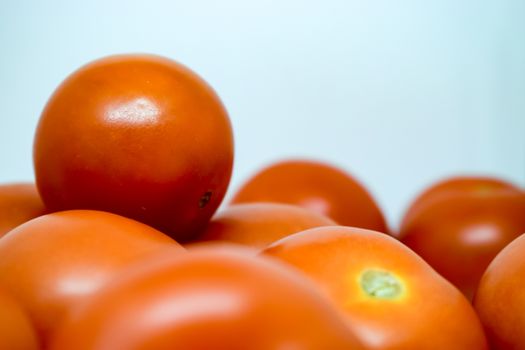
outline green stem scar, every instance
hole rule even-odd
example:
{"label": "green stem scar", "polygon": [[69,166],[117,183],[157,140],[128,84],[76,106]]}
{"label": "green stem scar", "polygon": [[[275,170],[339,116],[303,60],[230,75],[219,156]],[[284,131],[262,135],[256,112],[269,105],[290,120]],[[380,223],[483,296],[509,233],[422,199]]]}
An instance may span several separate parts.
{"label": "green stem scar", "polygon": [[403,285],[396,276],[387,271],[376,269],[368,269],[363,272],[360,278],[360,286],[367,295],[379,299],[394,299],[400,296],[403,290]]}

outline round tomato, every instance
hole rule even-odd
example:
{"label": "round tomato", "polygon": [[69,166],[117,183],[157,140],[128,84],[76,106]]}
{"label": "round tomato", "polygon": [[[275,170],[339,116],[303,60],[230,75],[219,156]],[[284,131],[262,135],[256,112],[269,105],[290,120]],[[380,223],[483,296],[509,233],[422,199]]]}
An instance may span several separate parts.
{"label": "round tomato", "polygon": [[178,239],[187,239],[204,227],[222,200],[231,176],[233,157],[233,136],[227,113],[214,91],[192,71],[173,61],[161,57],[142,55],[122,55],[105,58],[86,65],[71,75],[59,86],[46,105],[37,128],[34,145],[34,161],[37,185],[45,203],[50,210],[91,209],[113,212],[148,224]]}
{"label": "round tomato", "polygon": [[45,214],[45,208],[42,202],[34,184],[28,183],[15,183],[9,184],[0,185],[0,238],[12,229],[21,224],[29,220],[39,216]]}
{"label": "round tomato", "polygon": [[25,223],[10,232],[0,240],[0,283],[15,296],[27,310],[37,330],[45,341],[49,335],[56,327],[63,315],[82,299],[95,292],[102,286],[115,277],[125,266],[155,254],[162,249],[169,247],[176,251],[184,249],[167,236],[144,224],[111,213],[83,210],[54,213],[42,216]]}
{"label": "round tomato", "polygon": [[0,349],[13,350],[36,350],[40,349],[38,340],[35,332],[29,318],[26,313],[17,302],[1,289],[0,292]]}
{"label": "round tomato", "polygon": [[497,350],[516,349],[525,349],[525,293],[523,289],[523,282],[525,278],[525,235],[522,235],[502,250],[490,264],[481,279],[474,301],[474,305],[484,326],[491,345],[491,349]]}
{"label": "round tomato", "polygon": [[459,349],[488,349],[482,328],[471,305],[459,291],[437,273],[417,255],[394,238],[374,231],[345,227],[324,227],[311,229],[287,237],[273,244],[262,252],[267,255],[278,258],[302,271],[316,282],[340,307],[345,313],[351,328],[356,330],[356,335],[371,349]]}
{"label": "round tomato", "polygon": [[161,350],[184,349],[209,350],[340,349],[362,349],[344,323],[336,308],[332,305],[305,279],[275,262],[233,251],[222,250],[214,251],[209,250],[189,253],[175,257],[171,256],[158,257],[132,269],[90,299],[65,321],[52,343],[50,350],[101,350],[112,349],[127,350],[150,349]]}
{"label": "round tomato", "polygon": [[334,226],[335,222],[321,214],[297,206],[275,203],[248,203],[233,205],[217,213],[212,219],[204,233],[200,236],[199,240],[204,241],[226,241],[251,246],[262,249],[271,243],[288,235],[310,228],[322,226]]}
{"label": "round tomato", "polygon": [[375,201],[363,186],[356,180],[341,170],[326,164],[310,161],[290,160],[274,164],[264,169],[251,178],[237,193],[233,199],[232,203],[255,202],[278,202],[298,205],[318,212],[331,218],[341,225],[360,227],[384,232],[388,231],[384,217]]}
{"label": "round tomato", "polygon": [[525,193],[517,191],[499,190],[493,190],[486,192],[459,193],[455,195],[449,195],[435,200],[417,213],[401,230],[399,236],[402,242],[415,251],[443,276],[459,288],[470,299],[476,289],[481,276],[492,259],[509,243],[525,231]]}

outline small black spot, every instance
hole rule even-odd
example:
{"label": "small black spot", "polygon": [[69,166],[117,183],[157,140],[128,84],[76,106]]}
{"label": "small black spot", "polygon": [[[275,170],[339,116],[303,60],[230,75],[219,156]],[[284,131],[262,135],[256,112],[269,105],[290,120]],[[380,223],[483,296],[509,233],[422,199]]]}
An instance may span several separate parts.
{"label": "small black spot", "polygon": [[210,191],[208,191],[200,198],[199,203],[199,208],[204,208],[209,202],[211,198],[212,192]]}

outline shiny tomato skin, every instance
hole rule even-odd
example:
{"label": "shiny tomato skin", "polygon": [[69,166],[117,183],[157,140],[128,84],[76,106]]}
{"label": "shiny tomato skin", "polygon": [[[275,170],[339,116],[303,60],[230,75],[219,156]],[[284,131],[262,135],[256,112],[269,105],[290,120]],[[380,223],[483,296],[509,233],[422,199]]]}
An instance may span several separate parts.
{"label": "shiny tomato skin", "polygon": [[525,193],[519,191],[495,190],[487,193],[469,193],[450,195],[437,199],[416,214],[406,226],[402,228],[399,237],[401,241],[412,249],[430,264],[438,272],[459,288],[471,300],[480,278],[492,259],[508,244],[525,231]]}
{"label": "shiny tomato skin", "polygon": [[483,324],[492,349],[497,350],[516,350],[525,349],[525,300],[525,294],[522,283],[525,279],[525,235],[521,235],[502,250],[489,265],[481,279],[474,300],[474,305]]}
{"label": "shiny tomato skin", "polygon": [[138,222],[113,214],[88,210],[74,210],[45,215],[29,221],[13,230],[0,240],[0,284],[14,296],[27,310],[40,337],[46,342],[49,336],[58,325],[61,319],[74,305],[99,289],[114,278],[128,265],[149,257],[168,247],[177,252],[185,250],[170,238],[159,231]]}
{"label": "shiny tomato skin", "polygon": [[42,201],[34,184],[30,183],[11,183],[0,185],[0,238],[12,229],[21,224],[29,220],[42,215],[45,214],[46,210]]}
{"label": "shiny tomato skin", "polygon": [[314,227],[337,225],[334,221],[323,215],[313,211],[296,206],[278,203],[245,203],[232,205],[217,213],[212,219],[205,230],[199,237],[199,241],[223,241],[245,245],[260,249],[265,247],[275,241],[288,235]]}
{"label": "shiny tomato skin", "polygon": [[67,319],[53,341],[50,350],[114,350],[169,350],[173,349],[210,350],[263,350],[286,349],[316,350],[323,349],[345,350],[362,349],[344,323],[336,308],[331,304],[305,279],[278,263],[232,250],[209,250],[189,253],[175,257],[159,257],[134,268],[89,300]]}
{"label": "shiny tomato skin", "polygon": [[462,294],[413,252],[392,237],[372,231],[348,227],[323,227],[308,230],[286,237],[263,250],[263,254],[277,258],[297,268],[319,285],[346,314],[348,323],[367,347],[371,349],[459,349],[488,349],[481,325],[472,307]]}
{"label": "shiny tomato skin", "polygon": [[0,349],[11,350],[36,350],[40,349],[39,342],[35,331],[27,314],[15,299],[8,295],[4,290],[0,290]]}
{"label": "shiny tomato skin", "polygon": [[40,118],[34,141],[34,162],[37,186],[47,207],[51,210],[90,209],[112,212],[146,223],[179,240],[188,239],[204,226],[222,201],[230,179],[233,160],[233,134],[227,113],[215,92],[196,74],[174,61],[161,57],[146,55],[121,55],[103,58],[88,64],[70,75],[57,89],[49,100]]}
{"label": "shiny tomato skin", "polygon": [[382,232],[388,232],[386,221],[381,211],[373,198],[359,182],[348,174],[333,166],[321,162],[302,160],[287,160],[270,165],[256,174],[241,187],[233,198],[232,203],[259,202],[277,202],[298,205],[318,212],[331,218],[341,225],[359,227],[376,230]]}

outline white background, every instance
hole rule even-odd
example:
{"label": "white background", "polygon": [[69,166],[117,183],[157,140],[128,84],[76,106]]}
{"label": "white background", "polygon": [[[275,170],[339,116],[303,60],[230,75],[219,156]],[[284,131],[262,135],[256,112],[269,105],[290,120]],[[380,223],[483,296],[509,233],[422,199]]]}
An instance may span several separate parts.
{"label": "white background", "polygon": [[69,73],[90,60],[114,53],[145,52],[168,56],[189,66],[206,79],[221,96],[230,113],[236,137],[236,161],[231,192],[256,170],[271,161],[292,156],[323,159],[341,166],[363,181],[379,201],[393,225],[413,196],[429,183],[447,175],[473,173],[496,175],[523,185],[525,178],[525,0],[480,1],[476,0],[353,1],[317,0],[248,1],[244,0],[136,1],[0,1],[0,182],[33,179],[31,152],[34,129],[45,102],[54,89]]}

